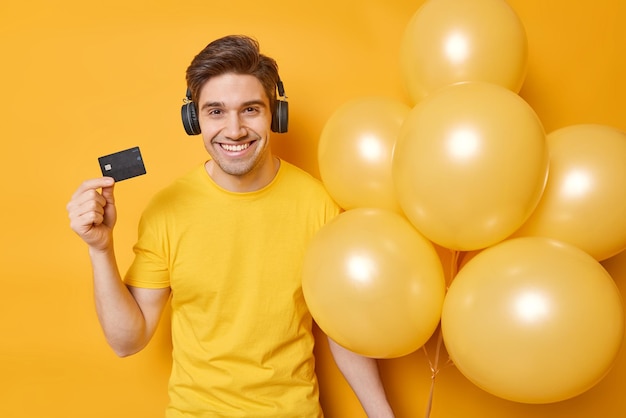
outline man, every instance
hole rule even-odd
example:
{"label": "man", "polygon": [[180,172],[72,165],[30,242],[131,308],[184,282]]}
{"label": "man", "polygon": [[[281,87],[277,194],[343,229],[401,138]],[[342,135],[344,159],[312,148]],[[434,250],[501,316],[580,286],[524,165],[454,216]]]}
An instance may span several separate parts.
{"label": "man", "polygon": [[[153,335],[166,304],[171,300],[173,356],[167,417],[322,417],[314,368],[312,320],[302,296],[300,270],[307,243],[321,227],[340,211],[317,179],[271,154],[270,129],[278,108],[276,94],[280,81],[275,60],[260,54],[257,41],[243,36],[227,36],[211,43],[196,56],[187,70],[187,82],[193,106],[189,115],[200,132],[209,157],[208,161],[157,194],[142,214],[133,263],[122,281],[113,250],[113,229],[116,219],[113,178],[105,177],[84,181],[67,205],[72,229],[87,243],[93,268],[96,311],[108,342],[119,356],[128,356],[144,348]],[[375,360],[359,356],[329,341],[335,359],[370,417],[394,417],[380,381]]]}

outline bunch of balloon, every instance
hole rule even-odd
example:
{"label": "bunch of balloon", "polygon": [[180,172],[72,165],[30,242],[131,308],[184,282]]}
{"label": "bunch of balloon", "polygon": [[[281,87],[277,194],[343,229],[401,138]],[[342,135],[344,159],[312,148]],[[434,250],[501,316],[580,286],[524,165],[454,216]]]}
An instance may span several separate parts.
{"label": "bunch of balloon", "polygon": [[[466,378],[486,391],[503,398],[526,403],[547,403],[568,399],[594,386],[609,370],[623,336],[624,320],[619,290],[599,261],[626,249],[626,140],[623,133],[608,127],[593,125],[575,126],[547,135],[536,113],[518,94],[526,76],[528,49],[524,25],[505,0],[426,0],[409,22],[401,43],[400,69],[412,102],[408,105],[390,98],[368,97],[347,102],[330,117],[319,140],[318,157],[322,182],[345,212],[319,230],[305,254],[302,289],[314,319],[328,336],[352,351],[375,358],[391,358],[417,351],[436,333],[437,344],[427,411],[429,417],[440,349],[445,346],[453,363]],[[454,264],[448,270],[441,268],[444,259]]]}

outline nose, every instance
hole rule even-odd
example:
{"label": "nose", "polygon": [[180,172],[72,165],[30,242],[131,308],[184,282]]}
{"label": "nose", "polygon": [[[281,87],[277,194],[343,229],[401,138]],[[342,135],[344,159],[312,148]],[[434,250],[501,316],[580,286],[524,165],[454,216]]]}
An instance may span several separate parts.
{"label": "nose", "polygon": [[233,112],[228,115],[224,129],[224,134],[227,138],[232,139],[238,139],[243,137],[247,135],[247,131],[241,119],[239,114]]}

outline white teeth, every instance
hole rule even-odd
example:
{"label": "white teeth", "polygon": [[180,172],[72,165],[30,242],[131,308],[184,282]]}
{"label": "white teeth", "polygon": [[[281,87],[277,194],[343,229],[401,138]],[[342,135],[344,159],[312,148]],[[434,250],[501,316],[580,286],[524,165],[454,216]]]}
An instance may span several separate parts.
{"label": "white teeth", "polygon": [[234,152],[238,152],[242,151],[246,149],[250,146],[250,143],[246,143],[244,144],[231,145],[229,144],[221,144],[222,148],[226,150],[227,151]]}

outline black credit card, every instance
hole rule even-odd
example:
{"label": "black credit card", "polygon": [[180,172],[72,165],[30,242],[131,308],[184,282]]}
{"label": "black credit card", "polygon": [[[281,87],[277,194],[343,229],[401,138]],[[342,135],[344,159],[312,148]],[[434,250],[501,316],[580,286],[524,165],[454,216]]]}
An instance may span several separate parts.
{"label": "black credit card", "polygon": [[117,182],[141,175],[146,174],[146,171],[139,147],[135,147],[100,157],[98,159],[103,176],[112,177]]}

